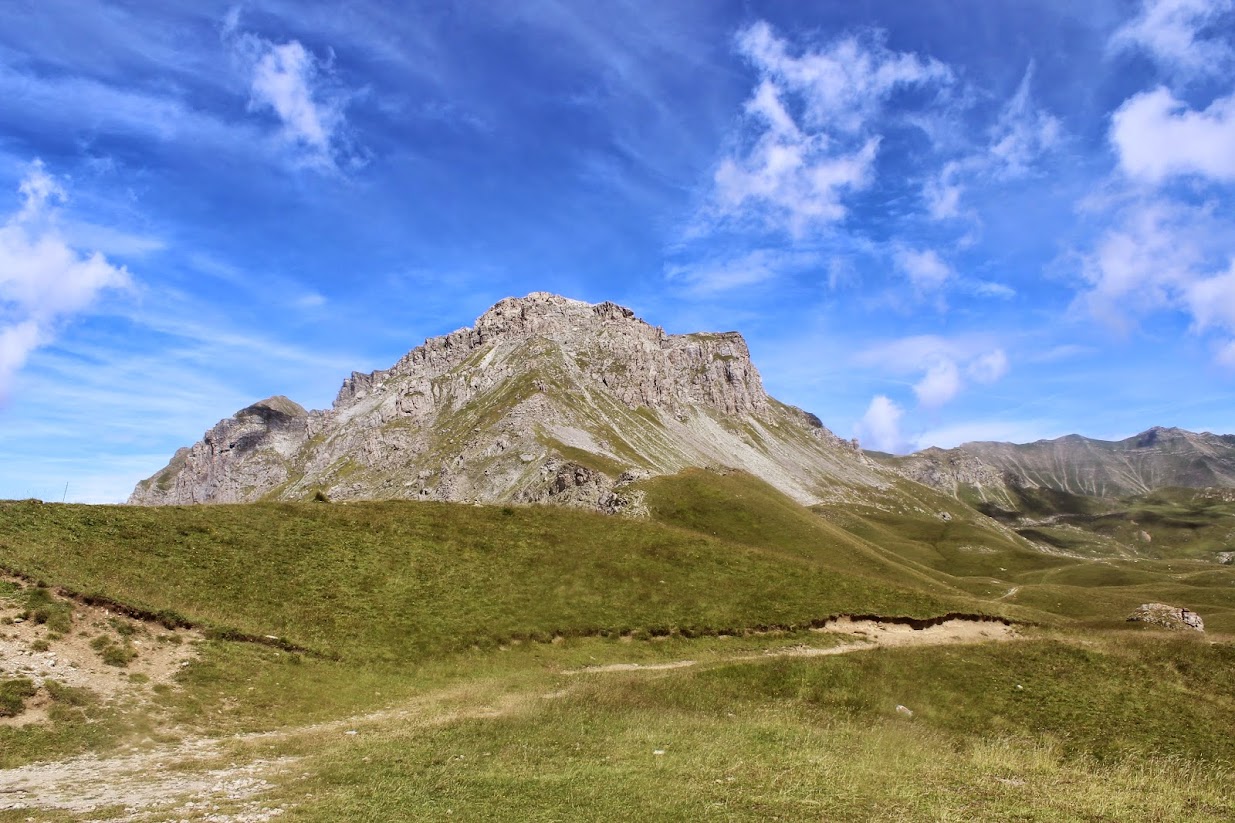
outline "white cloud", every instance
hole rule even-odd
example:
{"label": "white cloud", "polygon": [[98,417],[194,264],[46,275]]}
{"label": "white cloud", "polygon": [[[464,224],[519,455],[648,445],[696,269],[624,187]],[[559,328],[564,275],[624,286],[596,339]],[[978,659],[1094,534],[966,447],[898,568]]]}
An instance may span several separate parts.
{"label": "white cloud", "polygon": [[309,292],[302,295],[295,300],[293,304],[295,307],[303,309],[312,309],[319,308],[326,304],[327,300],[324,296],[317,292]]}
{"label": "white cloud", "polygon": [[257,112],[269,110],[280,120],[282,138],[298,150],[300,158],[309,165],[332,170],[350,154],[345,133],[346,120],[344,114],[347,98],[338,88],[329,62],[320,60],[297,40],[279,44],[254,34],[239,32],[239,11],[233,7],[224,18],[223,36],[247,74],[250,87],[249,109]]}
{"label": "white cloud", "polygon": [[960,213],[960,199],[963,189],[958,180],[964,166],[958,161],[947,162],[938,175],[928,180],[923,189],[923,196],[927,203],[928,213],[933,220],[943,220],[957,217]]}
{"label": "white cloud", "polygon": [[864,415],[856,427],[859,440],[865,448],[894,453],[904,451],[906,445],[900,433],[899,422],[904,413],[903,409],[886,396],[878,395],[872,399]]}
{"label": "white cloud", "polygon": [[1005,284],[990,281],[980,280],[973,280],[967,284],[971,292],[977,296],[1004,299],[1010,299],[1016,296],[1016,290]]}
{"label": "white cloud", "polygon": [[1167,68],[1186,73],[1207,74],[1220,74],[1228,69],[1232,61],[1232,50],[1228,44],[1216,39],[1198,36],[1207,28],[1232,11],[1232,0],[1145,0],[1139,15],[1116,32],[1111,39],[1111,48],[1117,50],[1131,49],[1142,50]]}
{"label": "white cloud", "polygon": [[66,242],[58,229],[56,203],[65,200],[65,191],[37,160],[19,187],[23,205],[0,226],[0,394],[7,391],[9,382],[34,349],[51,341],[60,322],[88,308],[104,289],[126,287],[130,282],[127,270],[112,265],[98,252],[83,254]]}
{"label": "white cloud", "polygon": [[950,83],[953,75],[943,63],[889,50],[878,38],[844,37],[798,55],[790,53],[790,44],[761,21],[738,33],[737,48],[760,73],[759,83],[744,109],[754,140],[720,162],[714,176],[714,206],[722,218],[756,218],[798,237],[810,229],[834,223],[846,217],[845,194],[863,189],[870,183],[881,138],[869,128],[889,97],[899,89]]}
{"label": "white cloud", "polygon": [[1025,72],[1015,94],[1003,107],[996,122],[989,130],[987,144],[962,157],[945,163],[938,174],[928,179],[922,189],[928,215],[937,222],[962,216],[961,199],[967,181],[984,179],[1005,180],[1026,176],[1031,173],[1036,162],[1059,145],[1063,132],[1061,120],[1035,104],[1031,93],[1034,65],[1031,61]]}
{"label": "white cloud", "polygon": [[1192,315],[1196,328],[1201,331],[1211,328],[1221,328],[1235,332],[1235,260],[1233,260],[1227,272],[1213,277],[1199,279],[1187,286],[1184,290],[1183,298]]}
{"label": "white cloud", "polygon": [[1235,340],[1223,342],[1215,354],[1215,359],[1218,364],[1231,369],[1235,369]]}
{"label": "white cloud", "polygon": [[[1144,317],[1157,313],[1177,313],[1189,318],[1193,333],[1235,332],[1235,246],[1230,239],[1235,235],[1235,221],[1209,206],[1196,207],[1161,199],[1155,202],[1137,202],[1126,210],[1118,223],[1101,237],[1095,250],[1082,259],[1081,273],[1085,286],[1079,293],[1075,305],[1119,331],[1129,331]],[[1220,362],[1226,356],[1224,348],[1217,355]]]}
{"label": "white cloud", "polygon": [[1026,174],[1035,160],[1058,144],[1062,130],[1060,120],[1036,106],[1031,97],[1030,91],[1034,68],[1031,62],[1025,73],[1016,93],[1005,107],[992,133],[992,141],[989,152],[997,176],[1014,177]]}
{"label": "white cloud", "polygon": [[974,358],[968,365],[966,371],[973,380],[983,384],[991,384],[1005,376],[1009,369],[1009,363],[1006,353],[1000,348]]}
{"label": "white cloud", "polygon": [[1215,100],[1203,111],[1195,111],[1179,100],[1164,87],[1130,97],[1113,115],[1109,138],[1118,155],[1121,168],[1129,176],[1157,184],[1172,176],[1194,174],[1224,182],[1235,182],[1235,94]]}
{"label": "white cloud", "polygon": [[921,449],[933,446],[941,448],[952,448],[967,442],[988,441],[1027,443],[1039,440],[1056,438],[1064,434],[1055,422],[1042,420],[1004,421],[983,419],[963,422],[928,430],[914,436],[914,448]]}
{"label": "white cloud", "polygon": [[929,292],[938,290],[954,278],[956,272],[933,250],[914,250],[902,247],[895,250],[893,256],[895,265],[909,280],[915,289],[920,292]]}
{"label": "white cloud", "polygon": [[337,120],[336,113],[314,101],[312,87],[317,69],[315,60],[297,40],[281,45],[269,44],[255,66],[252,81],[252,106],[259,109],[266,106],[272,109],[283,122],[286,133],[294,140],[302,142],[318,153],[328,154],[331,133]]}
{"label": "white cloud", "polygon": [[1204,255],[1190,233],[1200,222],[1201,215],[1163,203],[1145,203],[1134,208],[1125,216],[1123,225],[1107,231],[1099,242],[1096,250],[1083,260],[1081,274],[1090,287],[1080,295],[1079,301],[1091,314],[1114,328],[1125,331],[1131,328],[1144,314],[1177,306],[1179,290],[1195,280]]}
{"label": "white cloud", "polygon": [[857,359],[858,364],[879,369],[893,376],[919,375],[913,388],[920,407],[932,409],[944,406],[965,390],[968,381],[988,385],[1000,380],[1009,370],[1009,359],[1002,348],[992,348],[989,340],[981,337],[950,339],[935,335],[920,335],[893,340],[862,352]]}
{"label": "white cloud", "polygon": [[913,388],[920,405],[926,408],[937,408],[951,401],[961,391],[962,383],[959,369],[955,361],[945,358],[939,360],[930,366],[923,377]]}
{"label": "white cloud", "polygon": [[757,249],[735,259],[716,259],[666,266],[665,273],[667,279],[680,285],[693,294],[712,294],[771,281],[786,272],[822,266],[822,259],[818,254],[810,252],[795,252],[765,249]]}

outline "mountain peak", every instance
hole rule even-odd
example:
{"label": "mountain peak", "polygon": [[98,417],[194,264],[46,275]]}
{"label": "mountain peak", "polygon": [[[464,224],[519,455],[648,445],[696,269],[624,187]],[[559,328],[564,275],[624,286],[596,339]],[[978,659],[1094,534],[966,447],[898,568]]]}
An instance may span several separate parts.
{"label": "mountain peak", "polygon": [[803,502],[818,502],[847,484],[885,486],[882,471],[806,413],[768,397],[741,333],[716,332],[670,335],[613,302],[592,304],[541,291],[499,301],[468,327],[425,341],[388,369],[347,377],[330,410],[307,412],[281,395],[253,405],[211,428],[201,442],[135,489],[131,503],[237,502],[261,499],[303,499],[322,489],[333,499],[412,497],[422,499],[533,502],[546,500],[617,511],[630,506],[619,490],[630,478],[675,472],[691,466],[726,465],[753,472]]}

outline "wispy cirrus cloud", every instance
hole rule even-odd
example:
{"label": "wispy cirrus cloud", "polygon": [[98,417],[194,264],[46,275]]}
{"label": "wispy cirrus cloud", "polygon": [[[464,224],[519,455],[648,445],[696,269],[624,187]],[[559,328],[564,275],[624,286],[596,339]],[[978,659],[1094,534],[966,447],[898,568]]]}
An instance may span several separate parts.
{"label": "wispy cirrus cloud", "polygon": [[0,225],[0,395],[7,393],[10,381],[35,349],[50,342],[61,324],[87,309],[104,290],[127,287],[131,282],[127,270],[113,265],[99,252],[83,252],[66,241],[57,225],[58,205],[66,200],[67,195],[60,183],[47,172],[40,161],[35,161],[19,188],[23,204]]}
{"label": "wispy cirrus cloud", "polygon": [[251,32],[240,31],[240,9],[232,8],[226,16],[223,25],[223,39],[246,75],[250,91],[249,110],[256,112],[269,111],[279,120],[282,140],[293,149],[303,164],[323,170],[336,171],[342,166],[362,163],[362,156],[350,138],[345,113],[351,94],[343,89],[336,75],[331,58],[321,59],[296,39],[278,43]]}
{"label": "wispy cirrus cloud", "polygon": [[1025,71],[1016,92],[1003,106],[996,121],[986,132],[986,141],[963,156],[949,160],[924,183],[922,193],[929,216],[936,220],[947,220],[963,216],[962,196],[966,187],[988,181],[1002,182],[1031,174],[1041,158],[1059,146],[1063,136],[1063,127],[1059,118],[1039,106],[1033,97],[1031,88],[1036,66],[1031,62]]}
{"label": "wispy cirrus cloud", "polygon": [[700,295],[714,294],[746,287],[768,284],[785,273],[824,267],[824,258],[817,252],[761,248],[736,257],[709,258],[688,264],[673,264],[666,267],[665,273],[668,280],[690,293]]}

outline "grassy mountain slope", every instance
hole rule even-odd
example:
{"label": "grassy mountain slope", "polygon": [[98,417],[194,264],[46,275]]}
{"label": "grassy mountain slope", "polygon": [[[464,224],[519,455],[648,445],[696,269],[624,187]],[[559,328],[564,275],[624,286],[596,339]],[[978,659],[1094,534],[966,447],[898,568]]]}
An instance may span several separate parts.
{"label": "grassy mountain slope", "polygon": [[[0,767],[134,742],[169,746],[184,736],[267,730],[266,735],[230,739],[217,754],[177,766],[184,773],[249,764],[270,783],[260,801],[292,821],[390,819],[769,819],[1229,819],[1235,812],[1226,719],[1235,705],[1229,632],[1235,631],[1235,568],[1186,560],[1088,558],[1037,551],[1011,528],[975,514],[956,499],[907,483],[857,505],[826,504],[809,510],[750,474],[695,471],[640,481],[652,519],[637,521],[554,507],[484,507],[437,503],[266,504],[160,508],[0,504],[0,564],[35,579],[221,629],[197,647],[198,659],[138,710],[68,695],[45,725],[0,728]],[[825,657],[776,657],[767,653],[824,650],[837,640],[804,629],[810,621],[840,612],[930,616],[952,611],[987,612],[1052,624],[1006,644],[882,649]],[[1166,636],[1122,623],[1130,606],[1148,600],[1176,602],[1204,613],[1210,634]],[[276,636],[308,652],[225,639],[238,633]],[[241,802],[222,799],[217,813],[251,814]],[[288,771],[259,771],[284,756],[298,758]],[[30,809],[0,810],[0,821],[27,819]],[[193,816],[171,809],[152,821]],[[113,809],[61,819],[105,818]],[[95,633],[74,619],[71,632]]]}
{"label": "grassy mountain slope", "polygon": [[507,508],[388,502],[339,505],[287,504],[154,508],[0,504],[0,562],[21,574],[87,593],[96,593],[153,612],[174,611],[191,620],[259,636],[271,634],[297,645],[355,659],[412,659],[480,644],[492,645],[514,639],[631,631],[713,633],[771,624],[805,624],[837,613],[940,614],[970,606],[959,592],[910,586],[865,563],[855,541],[845,534],[829,534],[810,551],[774,540],[751,544],[666,524],[628,520],[550,507]]}

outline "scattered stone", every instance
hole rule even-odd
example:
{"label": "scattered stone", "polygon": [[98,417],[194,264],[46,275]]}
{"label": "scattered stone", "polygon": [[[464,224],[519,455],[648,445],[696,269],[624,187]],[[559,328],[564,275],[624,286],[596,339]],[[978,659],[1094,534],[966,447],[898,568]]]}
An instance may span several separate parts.
{"label": "scattered stone", "polygon": [[1150,543],[1152,542],[1152,536],[1146,530],[1141,530],[1138,534],[1138,538],[1141,542]]}
{"label": "scattered stone", "polygon": [[1193,611],[1180,607],[1176,607],[1160,603],[1149,603],[1140,605],[1128,619],[1129,622],[1142,622],[1162,628],[1173,630],[1185,630],[1204,631],[1204,624],[1200,615]]}
{"label": "scattered stone", "polygon": [[1235,552],[1229,551],[1217,553],[1216,559],[1219,564],[1230,565],[1235,564]]}

